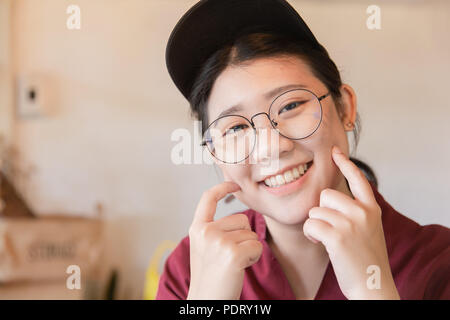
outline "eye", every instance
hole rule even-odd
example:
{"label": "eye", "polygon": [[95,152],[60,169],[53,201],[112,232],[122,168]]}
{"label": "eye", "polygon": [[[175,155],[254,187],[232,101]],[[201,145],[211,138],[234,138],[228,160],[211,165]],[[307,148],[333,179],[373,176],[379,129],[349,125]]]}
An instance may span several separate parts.
{"label": "eye", "polygon": [[279,114],[290,111],[297,108],[301,105],[305,103],[305,101],[297,101],[299,102],[294,102],[287,105],[280,109]]}
{"label": "eye", "polygon": [[236,125],[230,128],[225,131],[224,135],[234,134],[239,131],[247,128],[249,126],[245,124],[238,124],[240,125]]}

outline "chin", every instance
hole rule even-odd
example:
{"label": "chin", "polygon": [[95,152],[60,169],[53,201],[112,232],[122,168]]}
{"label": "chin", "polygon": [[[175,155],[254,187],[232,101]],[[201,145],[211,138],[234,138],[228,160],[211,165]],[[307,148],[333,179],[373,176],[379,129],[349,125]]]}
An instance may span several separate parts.
{"label": "chin", "polygon": [[279,223],[287,225],[299,225],[304,223],[309,217],[309,210],[314,207],[319,206],[320,200],[320,191],[318,191],[314,188],[291,197],[276,199],[270,199],[265,196],[252,198],[251,201],[244,201],[251,199],[240,198],[239,200],[251,208],[269,218],[278,222]]}
{"label": "chin", "polygon": [[290,199],[284,199],[281,201],[276,201],[269,203],[266,202],[265,210],[259,211],[266,216],[280,223],[287,225],[296,225],[303,224],[309,217],[309,210],[314,207],[319,206],[320,193],[310,190],[309,190],[303,194],[302,194]]}
{"label": "chin", "polygon": [[272,210],[267,216],[278,222],[282,224],[288,225],[292,225],[303,224],[309,216],[309,212],[310,208],[302,208],[296,207],[294,208],[277,208]]}

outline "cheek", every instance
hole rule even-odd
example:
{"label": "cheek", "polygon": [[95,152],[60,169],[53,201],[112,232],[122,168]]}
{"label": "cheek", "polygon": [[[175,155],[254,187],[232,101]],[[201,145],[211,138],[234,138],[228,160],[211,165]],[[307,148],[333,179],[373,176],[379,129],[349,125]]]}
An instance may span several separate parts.
{"label": "cheek", "polygon": [[324,108],[324,112],[323,116],[322,121],[319,128],[313,136],[315,143],[317,143],[320,148],[330,148],[335,145],[341,146],[345,146],[347,143],[347,137],[345,131],[335,110],[329,110],[332,108]]}
{"label": "cheek", "polygon": [[224,177],[224,181],[231,181],[238,184],[243,190],[235,193],[236,198],[245,205],[249,207],[254,207],[254,203],[257,198],[258,193],[257,186],[255,187],[254,182],[251,177],[251,173],[250,169],[248,165],[234,165],[230,166],[221,166],[221,170]]}
{"label": "cheek", "polygon": [[250,170],[244,165],[231,165],[229,166],[223,165],[220,166],[223,175],[224,177],[224,181],[230,181],[234,182],[238,184],[242,187],[247,183],[251,176],[250,175]]}

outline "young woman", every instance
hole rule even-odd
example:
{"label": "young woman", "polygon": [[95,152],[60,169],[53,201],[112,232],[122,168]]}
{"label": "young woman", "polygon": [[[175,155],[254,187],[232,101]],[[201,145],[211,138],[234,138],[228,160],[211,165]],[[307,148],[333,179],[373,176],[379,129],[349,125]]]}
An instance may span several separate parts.
{"label": "young woman", "polygon": [[[193,113],[202,121],[204,142],[222,171],[225,181],[204,192],[198,204],[189,232],[168,258],[159,285],[157,299],[444,299],[450,298],[450,229],[437,225],[421,226],[394,210],[378,192],[374,181],[369,182],[363,172],[349,158],[349,145],[346,132],[354,131],[357,140],[359,127],[356,94],[350,85],[344,84],[334,63],[295,10],[284,0],[235,1],[208,0],[200,2],[188,11],[178,23],[169,39],[166,56],[169,73],[177,86],[190,103]],[[217,202],[231,193],[251,209],[214,220]]]}

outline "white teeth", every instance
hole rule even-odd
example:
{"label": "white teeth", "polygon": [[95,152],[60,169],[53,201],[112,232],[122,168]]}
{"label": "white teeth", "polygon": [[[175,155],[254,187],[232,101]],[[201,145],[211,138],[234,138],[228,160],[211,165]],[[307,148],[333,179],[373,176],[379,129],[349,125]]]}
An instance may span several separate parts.
{"label": "white teeth", "polygon": [[292,182],[294,179],[293,174],[291,170],[289,170],[284,173],[284,178],[286,182],[287,183]]}
{"label": "white teeth", "polygon": [[292,170],[293,172],[294,179],[296,179],[300,177],[300,174],[298,168],[295,168]]}
{"label": "white teeth", "polygon": [[276,178],[277,184],[280,185],[285,184],[285,181],[283,176],[281,175],[277,175]]}
{"label": "white teeth", "polygon": [[270,179],[271,181],[271,185],[273,186],[277,186],[278,184],[276,179],[273,175]]}
{"label": "white teeth", "polygon": [[300,175],[303,175],[305,170],[304,171],[304,166],[302,165],[299,166],[299,171]]}
{"label": "white teeth", "polygon": [[279,174],[275,176],[273,176],[264,180],[265,184],[270,187],[275,187],[283,185],[287,183],[289,183],[301,177],[308,169],[308,168],[307,164],[303,164],[298,167],[296,167],[290,170],[285,171],[284,174]]}

